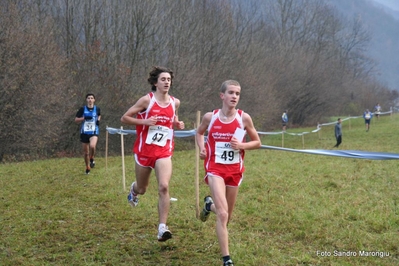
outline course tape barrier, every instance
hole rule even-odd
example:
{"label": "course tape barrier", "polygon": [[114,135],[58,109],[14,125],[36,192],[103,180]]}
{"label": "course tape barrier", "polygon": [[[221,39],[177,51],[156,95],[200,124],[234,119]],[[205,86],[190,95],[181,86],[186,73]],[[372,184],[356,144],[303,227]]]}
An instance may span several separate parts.
{"label": "course tape barrier", "polygon": [[275,150],[295,152],[311,154],[316,155],[320,155],[340,157],[359,159],[378,160],[399,160],[399,154],[392,153],[376,152],[365,151],[345,150],[317,150],[313,149],[301,150],[286,148],[277,147],[273,146],[261,145],[261,149],[270,149]]}
{"label": "course tape barrier", "polygon": [[[379,160],[399,160],[399,154],[392,153],[376,152],[365,151],[343,150],[322,150],[308,149],[304,150],[278,147],[275,146],[261,145],[260,149],[268,149],[284,151],[296,152],[316,155],[320,155],[340,157],[360,159]],[[111,134],[119,134],[121,135],[136,134],[136,130],[129,130],[114,128],[107,127],[106,130]],[[175,137],[194,137],[197,130],[193,129],[184,131],[185,130],[174,131]],[[335,124],[336,122],[331,123],[319,124],[317,129],[310,132],[296,133],[289,133],[292,135],[301,135],[319,131],[321,128],[321,126]],[[280,134],[283,132],[258,132],[258,134]],[[362,117],[363,116],[357,117],[351,117],[345,118],[345,120]],[[390,111],[385,113],[391,113]]]}
{"label": "course tape barrier", "polygon": [[[315,133],[322,129],[320,128],[323,126],[335,125],[337,123],[335,120],[334,122],[318,124],[316,129],[309,132],[296,133],[292,133],[280,131],[276,132],[266,132],[258,131],[259,136],[260,135],[273,135],[284,134],[300,136],[311,133]],[[125,135],[132,134],[136,134],[136,130],[127,130],[119,128],[113,128],[107,127],[106,130],[111,134],[121,134]],[[195,134],[196,130],[194,128],[193,130],[183,131],[182,130],[178,131],[174,131],[175,136],[178,137],[188,137],[195,136]],[[361,118],[364,116],[350,116],[352,117],[343,118],[340,120],[345,121],[351,119]],[[393,111],[389,111],[385,112],[381,112],[378,114],[382,115],[387,114],[391,114],[392,112]],[[373,115],[376,113],[372,113]]]}
{"label": "course tape barrier", "polygon": [[[111,134],[118,134],[125,135],[132,134],[136,134],[136,130],[129,130],[114,128],[107,127],[106,130]],[[195,128],[191,130],[183,131],[174,131],[175,138],[176,137],[188,137],[195,136],[196,132]]]}

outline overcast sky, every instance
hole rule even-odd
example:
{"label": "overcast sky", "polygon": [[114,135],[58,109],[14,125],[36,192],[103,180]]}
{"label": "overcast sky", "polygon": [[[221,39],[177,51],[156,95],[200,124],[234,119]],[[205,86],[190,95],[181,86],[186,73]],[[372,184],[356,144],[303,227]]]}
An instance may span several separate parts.
{"label": "overcast sky", "polygon": [[374,1],[384,5],[396,11],[399,11],[399,1],[397,0],[374,0]]}

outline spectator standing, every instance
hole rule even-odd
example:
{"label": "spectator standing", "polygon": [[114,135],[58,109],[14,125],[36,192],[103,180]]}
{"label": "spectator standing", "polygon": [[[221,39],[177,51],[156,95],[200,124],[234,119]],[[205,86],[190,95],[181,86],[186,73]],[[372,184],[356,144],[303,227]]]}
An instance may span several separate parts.
{"label": "spectator standing", "polygon": [[376,115],[377,119],[378,120],[381,113],[381,107],[379,103],[378,102],[374,108],[374,111]]}
{"label": "spectator standing", "polygon": [[282,127],[284,133],[286,131],[286,127],[288,123],[288,119],[287,110],[284,110],[284,111],[281,118],[282,118]]}
{"label": "spectator standing", "polygon": [[334,147],[338,148],[339,146],[342,142],[342,126],[341,122],[342,124],[341,118],[338,118],[337,122],[335,126],[335,130],[336,144]]}

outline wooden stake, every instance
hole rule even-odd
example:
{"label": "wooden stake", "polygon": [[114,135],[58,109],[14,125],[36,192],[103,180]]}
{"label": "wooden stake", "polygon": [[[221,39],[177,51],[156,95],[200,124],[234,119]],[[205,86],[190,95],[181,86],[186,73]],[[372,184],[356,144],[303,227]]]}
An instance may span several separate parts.
{"label": "wooden stake", "polygon": [[123,132],[123,128],[121,125],[121,133],[120,131],[121,139],[121,148],[122,164],[122,179],[123,187],[123,191],[126,191],[125,174],[125,168],[124,151],[124,140],[122,130]]}
{"label": "wooden stake", "polygon": [[[196,161],[195,172],[195,186],[196,204],[196,218],[199,218],[200,214],[199,199],[199,159],[200,161],[199,154],[199,148],[197,142],[196,135],[195,137],[195,143],[196,141],[195,149],[196,147],[195,154],[196,158],[195,163]],[[196,120],[196,129],[199,127],[200,123],[200,111],[197,111]]]}
{"label": "wooden stake", "polygon": [[321,126],[320,128],[319,124],[318,122],[319,131],[318,129],[318,135],[320,141],[321,138]]}
{"label": "wooden stake", "polygon": [[106,126],[106,140],[105,155],[105,167],[107,172],[107,166],[108,150],[108,133],[109,135],[107,128],[108,130],[108,126]]}

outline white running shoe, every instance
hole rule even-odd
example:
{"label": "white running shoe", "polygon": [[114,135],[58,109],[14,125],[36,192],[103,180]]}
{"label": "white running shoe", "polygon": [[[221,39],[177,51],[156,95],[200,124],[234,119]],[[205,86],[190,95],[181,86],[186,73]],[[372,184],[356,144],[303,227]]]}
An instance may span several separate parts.
{"label": "white running shoe", "polygon": [[172,238],[172,234],[166,225],[165,227],[163,227],[159,229],[157,239],[158,237],[158,241],[162,242],[167,241],[167,240]]}

